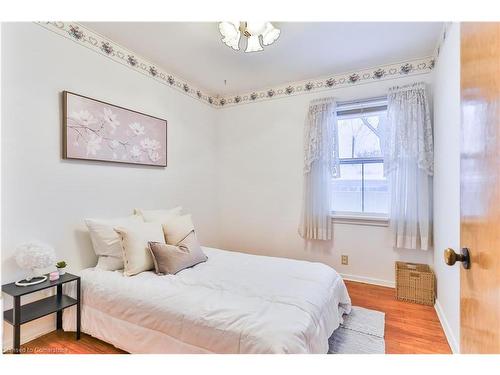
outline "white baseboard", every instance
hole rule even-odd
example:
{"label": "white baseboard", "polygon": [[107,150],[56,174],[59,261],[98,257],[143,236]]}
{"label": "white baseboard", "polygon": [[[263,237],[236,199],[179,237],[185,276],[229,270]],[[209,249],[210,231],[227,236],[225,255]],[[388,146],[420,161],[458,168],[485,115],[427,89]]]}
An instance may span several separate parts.
{"label": "white baseboard", "polygon": [[386,280],[380,279],[361,276],[346,274],[340,273],[343,279],[350,281],[354,281],[364,283],[393,288],[395,287],[395,281]]}
{"label": "white baseboard", "polygon": [[437,299],[434,306],[437,314],[442,327],[443,327],[444,332],[453,354],[460,354],[458,342],[453,333],[447,319],[441,306]]}

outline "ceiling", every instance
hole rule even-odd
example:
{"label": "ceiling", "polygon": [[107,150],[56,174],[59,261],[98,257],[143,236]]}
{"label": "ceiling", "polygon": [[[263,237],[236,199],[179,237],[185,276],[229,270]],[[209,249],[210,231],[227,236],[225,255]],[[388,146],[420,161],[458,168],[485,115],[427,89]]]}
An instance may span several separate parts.
{"label": "ceiling", "polygon": [[281,31],[280,37],[273,45],[265,47],[263,52],[246,53],[232,50],[221,42],[217,23],[199,22],[82,22],[83,25],[122,45],[154,63],[168,72],[214,94],[225,95],[252,91],[290,82],[347,72],[432,55],[442,28],[443,23],[421,22],[392,23],[388,22],[273,22]]}

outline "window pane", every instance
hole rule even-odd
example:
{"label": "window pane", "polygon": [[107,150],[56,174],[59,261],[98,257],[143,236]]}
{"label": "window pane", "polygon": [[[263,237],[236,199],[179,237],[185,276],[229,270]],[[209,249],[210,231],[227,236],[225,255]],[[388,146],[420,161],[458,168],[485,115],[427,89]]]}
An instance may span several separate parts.
{"label": "window pane", "polygon": [[367,116],[362,116],[361,114],[356,117],[351,116],[347,118],[342,118],[338,120],[339,143],[339,158],[355,158],[378,157],[382,156],[380,139],[385,117],[385,113],[380,113]]}
{"label": "window pane", "polygon": [[346,104],[346,108],[340,110],[338,121],[339,143],[339,154],[341,161],[341,178],[333,180],[333,210],[341,212],[388,214],[389,196],[387,180],[383,177],[383,165],[382,161],[387,111],[375,106],[376,102],[372,107],[362,102],[358,108],[350,104]]}
{"label": "window pane", "polygon": [[338,123],[339,145],[339,158],[352,158],[354,154],[353,153],[354,136],[360,125],[359,119],[355,118],[339,120]]}
{"label": "window pane", "polygon": [[383,175],[383,163],[364,164],[364,187],[365,191],[364,198],[364,211],[370,213],[388,213],[389,200],[388,185],[387,180]]}
{"label": "window pane", "polygon": [[339,178],[333,179],[333,211],[348,212],[361,212],[362,208],[362,195],[361,191],[362,187],[361,181],[362,183],[361,164],[341,164],[340,169],[341,177]]}

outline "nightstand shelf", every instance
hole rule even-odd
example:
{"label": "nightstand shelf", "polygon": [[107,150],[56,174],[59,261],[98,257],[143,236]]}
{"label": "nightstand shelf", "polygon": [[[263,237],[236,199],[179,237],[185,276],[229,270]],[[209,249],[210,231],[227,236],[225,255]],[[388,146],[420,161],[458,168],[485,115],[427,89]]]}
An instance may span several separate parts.
{"label": "nightstand shelf", "polygon": [[[59,296],[55,295],[21,306],[20,321],[20,325],[42,317],[63,310],[63,309],[77,304],[77,300],[63,294],[60,299]],[[13,309],[4,311],[4,320],[14,326],[13,313]]]}
{"label": "nightstand shelf", "polygon": [[[17,286],[13,283],[7,284],[2,286],[2,292],[13,297],[13,309],[8,310],[3,312],[4,320],[13,326],[13,353],[20,353],[20,329],[23,324],[56,312],[56,329],[62,329],[62,313],[64,309],[76,305],[76,340],[80,339],[81,310],[80,309],[80,277],[72,274],[66,273],[57,280],[53,281],[47,280],[42,283],[31,286]],[[21,297],[33,293],[47,289],[56,287],[56,295],[47,297],[21,306]],[[76,299],[62,293],[62,285],[69,282],[76,282]]]}

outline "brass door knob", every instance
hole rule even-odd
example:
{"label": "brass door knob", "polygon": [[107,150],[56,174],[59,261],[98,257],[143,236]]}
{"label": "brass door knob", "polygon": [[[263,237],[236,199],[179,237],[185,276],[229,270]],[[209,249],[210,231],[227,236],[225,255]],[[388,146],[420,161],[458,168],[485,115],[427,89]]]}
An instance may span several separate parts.
{"label": "brass door knob", "polygon": [[451,266],[454,265],[457,261],[462,262],[462,264],[465,269],[469,269],[470,267],[470,258],[469,251],[466,247],[461,249],[461,254],[457,254],[453,249],[449,248],[447,248],[444,252],[444,259],[446,264]]}

